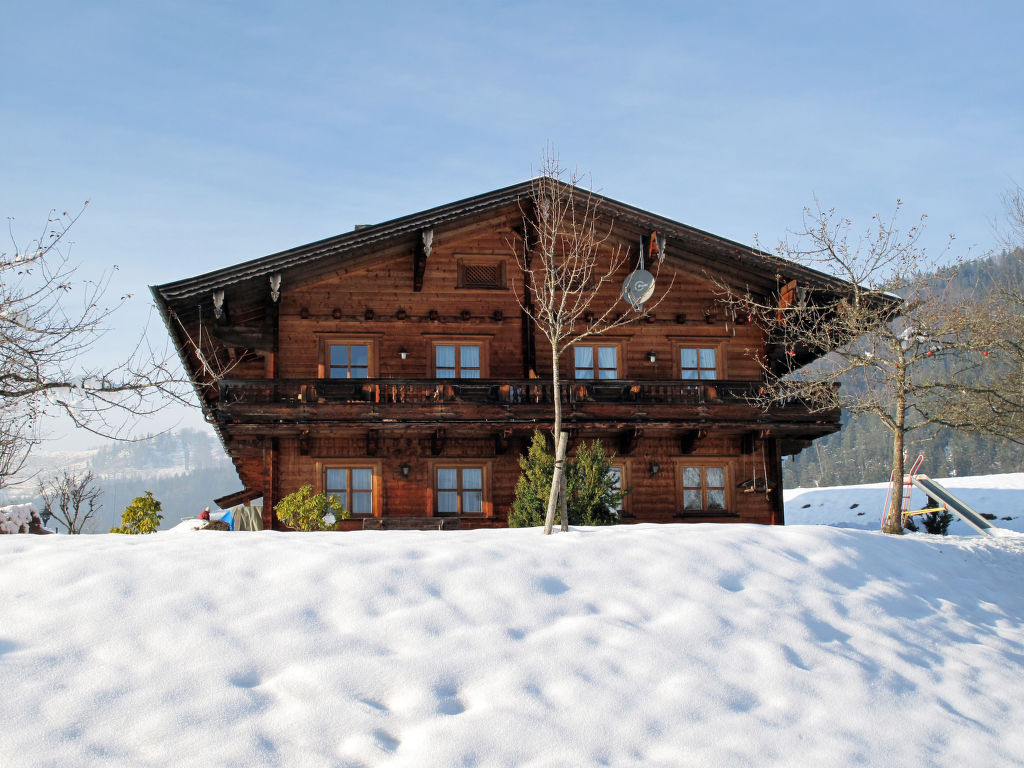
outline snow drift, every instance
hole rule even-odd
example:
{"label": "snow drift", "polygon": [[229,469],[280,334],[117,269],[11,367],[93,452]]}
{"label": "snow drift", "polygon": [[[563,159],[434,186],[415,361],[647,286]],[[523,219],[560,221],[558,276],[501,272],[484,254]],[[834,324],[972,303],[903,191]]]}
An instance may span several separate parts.
{"label": "snow drift", "polygon": [[364,766],[809,765],[1018,765],[1024,755],[1024,537],[898,537],[831,527],[643,526],[572,531],[544,538],[537,530],[310,534],[181,532],[142,536],[0,536],[3,614],[0,618],[0,675],[4,689],[0,757],[4,767],[50,765]]}

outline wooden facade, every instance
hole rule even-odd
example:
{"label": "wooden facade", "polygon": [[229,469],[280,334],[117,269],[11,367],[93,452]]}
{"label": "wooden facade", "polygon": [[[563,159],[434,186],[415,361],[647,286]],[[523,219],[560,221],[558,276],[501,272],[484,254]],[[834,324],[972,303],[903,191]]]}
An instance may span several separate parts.
{"label": "wooden facade", "polygon": [[[339,495],[354,515],[345,527],[504,527],[519,474],[518,462],[535,429],[551,429],[553,397],[561,397],[571,444],[598,436],[616,456],[616,469],[629,493],[623,503],[623,522],[736,521],[782,523],[781,458],[839,427],[838,413],[814,414],[797,401],[762,410],[749,403],[762,384],[758,359],[778,354],[764,330],[720,305],[710,276],[776,299],[794,282],[828,284],[824,275],[603,197],[597,208],[612,232],[612,242],[637,253],[640,240],[656,231],[668,242],[659,277],[660,304],[635,322],[589,340],[561,360],[559,392],[552,388],[550,352],[518,302],[523,282],[514,249],[522,248],[523,213],[531,188],[528,182],[217,271],[152,289],[205,410],[236,467],[244,490],[220,500],[221,505],[263,497],[265,527],[275,526],[274,503],[305,484]],[[619,301],[620,280],[595,298],[595,307]]]}

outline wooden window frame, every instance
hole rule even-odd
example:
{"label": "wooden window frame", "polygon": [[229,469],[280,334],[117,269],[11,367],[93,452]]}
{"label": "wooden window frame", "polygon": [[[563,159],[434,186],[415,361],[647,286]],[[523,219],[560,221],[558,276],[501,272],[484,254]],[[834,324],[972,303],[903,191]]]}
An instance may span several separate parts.
{"label": "wooden window frame", "polygon": [[[574,345],[567,351],[571,373],[571,379],[575,381],[588,382],[619,380],[625,379],[625,343],[621,340],[600,338]],[[616,349],[616,379],[599,379],[598,356],[597,351],[598,347],[611,347]],[[589,347],[594,349],[593,378],[576,378],[577,368],[575,362],[576,349]]]}
{"label": "wooden window frame", "polygon": [[[674,346],[674,373],[676,378],[682,381],[690,383],[703,382],[726,379],[724,362],[724,356],[725,342],[718,340],[695,338],[693,339],[677,340]],[[684,378],[682,365],[681,352],[685,349],[698,349],[698,367],[699,363],[699,349],[714,349],[716,359],[714,379],[699,378],[701,368],[686,370],[697,370],[698,378]]]}
{"label": "wooden window frame", "polygon": [[[677,499],[676,507],[679,515],[708,516],[731,516],[736,515],[734,485],[734,473],[732,463],[727,457],[682,457],[675,460],[675,484]],[[684,469],[688,467],[696,467],[701,469],[702,509],[685,509]],[[707,509],[707,489],[705,471],[709,468],[719,468],[723,469],[724,495],[724,507],[720,509]]]}
{"label": "wooden window frame", "polygon": [[[456,288],[460,290],[476,290],[485,291],[508,290],[506,259],[505,258],[489,260],[484,257],[477,257],[471,256],[467,258],[457,258],[457,277]],[[497,280],[495,285],[468,284],[466,277],[466,269],[475,267],[494,267],[497,271]]]}
{"label": "wooden window frame", "polygon": [[383,484],[382,480],[383,462],[378,460],[332,458],[315,461],[316,487],[317,493],[327,493],[327,470],[335,470],[370,469],[372,473],[371,490],[372,495],[371,500],[372,513],[368,515],[354,513],[346,504],[347,499],[341,502],[344,507],[349,510],[352,515],[352,519],[359,519],[382,516],[383,504]]}
{"label": "wooden window frame", "polygon": [[[611,462],[611,467],[619,470],[620,474],[620,490],[628,490],[631,488],[630,467],[630,461],[616,457]],[[630,501],[631,493],[627,493],[620,501],[620,506],[617,510],[620,518],[627,518],[634,517],[630,509]]]}
{"label": "wooden window frame", "polygon": [[[438,379],[436,372],[437,368],[436,363],[437,347],[442,346],[475,346],[479,347],[480,367],[480,379],[489,378],[490,371],[489,364],[489,357],[490,337],[468,336],[453,336],[449,337],[438,336],[431,338],[431,345],[427,378]],[[459,375],[460,369],[460,354],[456,352],[456,377],[443,377],[447,380],[455,380],[463,378]]]}
{"label": "wooden window frame", "polygon": [[[432,490],[431,498],[430,515],[436,517],[477,519],[494,517],[491,483],[491,461],[475,459],[438,459],[429,462]],[[459,471],[458,507],[460,511],[455,514],[440,514],[438,500],[438,473],[439,469],[455,469]],[[482,487],[481,512],[469,514],[461,512],[462,503],[461,472],[465,469],[480,469],[482,473]]]}
{"label": "wooden window frame", "polygon": [[[379,378],[379,344],[377,338],[357,335],[323,335],[319,337],[318,350],[318,356],[317,379],[330,379],[330,347],[337,345],[364,345],[368,347],[368,373],[366,379],[374,379]],[[364,379],[346,379],[350,380],[366,380]]]}

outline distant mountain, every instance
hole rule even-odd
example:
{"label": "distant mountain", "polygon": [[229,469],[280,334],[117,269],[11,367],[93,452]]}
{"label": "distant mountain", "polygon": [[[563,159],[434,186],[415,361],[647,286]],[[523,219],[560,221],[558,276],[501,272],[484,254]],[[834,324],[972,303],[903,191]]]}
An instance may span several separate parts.
{"label": "distant mountain", "polygon": [[113,442],[100,448],[70,452],[39,450],[33,453],[20,476],[35,478],[0,493],[0,503],[31,502],[38,504],[38,484],[67,469],[79,472],[93,471],[102,491],[100,512],[90,521],[89,532],[104,533],[120,522],[122,512],[132,499],[150,490],[163,504],[162,528],[174,527],[184,517],[194,517],[206,506],[216,509],[212,499],[241,488],[233,466],[213,432],[185,429],[151,436],[134,442]]}
{"label": "distant mountain", "polygon": [[[843,427],[840,432],[814,442],[810,448],[782,463],[785,488],[845,485],[888,481],[891,470],[892,437],[890,432],[872,415],[852,417],[843,414]],[[921,453],[926,457],[921,471],[934,476],[959,476],[1022,472],[1024,468],[1024,451],[1018,445],[996,438],[938,429],[908,432],[906,449],[909,464]],[[952,301],[968,296],[979,302],[996,287],[1024,286],[1024,253],[1006,253],[961,265],[954,274],[941,270],[936,279],[945,281],[944,294]],[[840,379],[844,390],[862,386],[854,381]]]}

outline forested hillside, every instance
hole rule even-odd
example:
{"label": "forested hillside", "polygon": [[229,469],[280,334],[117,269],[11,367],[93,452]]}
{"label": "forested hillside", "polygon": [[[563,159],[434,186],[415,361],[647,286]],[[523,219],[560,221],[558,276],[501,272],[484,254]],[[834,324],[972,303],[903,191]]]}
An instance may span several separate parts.
{"label": "forested hillside", "polygon": [[[783,465],[784,484],[788,488],[887,481],[890,475],[891,433],[873,416],[848,416],[844,414],[842,431],[819,440],[795,457],[786,459]],[[956,432],[944,428],[907,432],[907,454],[911,463],[918,454],[926,456],[922,471],[935,476],[974,475],[1024,471],[1024,446],[986,436]],[[985,301],[996,289],[1012,286],[1024,286],[1024,252],[1018,250],[961,265],[956,271],[940,271],[935,279],[948,282],[943,293],[951,300]],[[855,388],[858,384],[849,380],[841,382],[844,388]]]}
{"label": "forested hillside", "polygon": [[25,482],[0,493],[0,502],[31,502],[39,506],[38,483],[50,481],[65,468],[79,477],[90,471],[95,475],[94,485],[101,490],[98,513],[87,525],[86,533],[104,533],[120,522],[122,512],[132,499],[150,490],[163,505],[163,529],[175,525],[185,516],[195,516],[215,498],[239,489],[240,485],[233,467],[212,432],[186,429],[152,436],[133,442],[114,442],[100,448],[71,453],[40,450],[32,454],[23,474]]}

